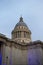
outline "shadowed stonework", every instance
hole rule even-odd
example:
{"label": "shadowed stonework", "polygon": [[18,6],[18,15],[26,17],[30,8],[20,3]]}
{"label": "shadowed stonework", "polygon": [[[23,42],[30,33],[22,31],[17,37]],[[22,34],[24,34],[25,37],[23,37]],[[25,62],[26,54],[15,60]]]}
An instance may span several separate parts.
{"label": "shadowed stonework", "polygon": [[0,65],[2,65],[2,55],[0,51]]}
{"label": "shadowed stonework", "polygon": [[29,47],[28,52],[28,65],[43,65],[43,50],[42,46],[43,48],[43,43],[40,41],[34,41],[36,42],[32,42]]}
{"label": "shadowed stonework", "polygon": [[41,65],[41,54],[39,49],[30,49],[29,52],[28,56],[28,60],[29,64],[27,65]]}
{"label": "shadowed stonework", "polygon": [[2,57],[1,46],[1,41],[0,43],[0,65],[2,65]]}

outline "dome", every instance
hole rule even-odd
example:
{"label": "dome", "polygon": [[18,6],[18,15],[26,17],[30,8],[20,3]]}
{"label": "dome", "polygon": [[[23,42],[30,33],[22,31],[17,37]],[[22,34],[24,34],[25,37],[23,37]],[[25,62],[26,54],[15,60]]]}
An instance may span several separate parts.
{"label": "dome", "polygon": [[22,17],[20,17],[20,21],[16,24],[15,28],[19,26],[24,26],[28,28],[26,24],[26,22],[25,24]]}
{"label": "dome", "polygon": [[18,23],[16,25],[12,31],[12,40],[20,43],[20,42],[24,42],[27,43],[31,41],[31,32],[26,24],[26,22],[25,24],[22,17],[20,17],[20,19]]}

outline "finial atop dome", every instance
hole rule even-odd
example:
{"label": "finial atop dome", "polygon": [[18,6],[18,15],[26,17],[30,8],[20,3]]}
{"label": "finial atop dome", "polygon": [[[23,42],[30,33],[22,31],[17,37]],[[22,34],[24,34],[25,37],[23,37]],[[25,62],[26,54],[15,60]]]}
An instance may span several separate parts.
{"label": "finial atop dome", "polygon": [[19,22],[23,22],[23,19],[21,15],[20,20]]}

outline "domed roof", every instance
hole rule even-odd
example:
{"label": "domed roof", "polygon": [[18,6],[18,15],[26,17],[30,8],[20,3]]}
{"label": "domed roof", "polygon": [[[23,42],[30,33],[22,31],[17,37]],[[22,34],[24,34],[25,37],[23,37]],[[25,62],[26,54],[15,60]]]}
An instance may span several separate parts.
{"label": "domed roof", "polygon": [[30,41],[31,41],[31,32],[26,24],[26,22],[25,24],[22,17],[20,17],[20,19],[18,23],[16,25],[12,31],[12,39],[15,41],[20,43],[21,42],[26,42],[26,43]]}
{"label": "domed roof", "polygon": [[25,24],[22,17],[20,17],[20,21],[16,24],[15,28],[19,26],[24,26],[28,28],[26,24],[26,22]]}

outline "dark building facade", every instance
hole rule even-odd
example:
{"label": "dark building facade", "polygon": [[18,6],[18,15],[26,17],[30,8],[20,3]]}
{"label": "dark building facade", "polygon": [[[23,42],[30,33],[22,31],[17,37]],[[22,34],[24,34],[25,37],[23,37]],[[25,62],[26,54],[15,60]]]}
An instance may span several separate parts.
{"label": "dark building facade", "polygon": [[23,19],[21,16],[19,21],[14,28],[11,33],[11,39],[7,38],[5,35],[1,34],[0,35],[0,65],[43,65],[43,42],[39,40],[35,41],[32,41],[31,36],[31,31],[30,30],[23,20]]}

